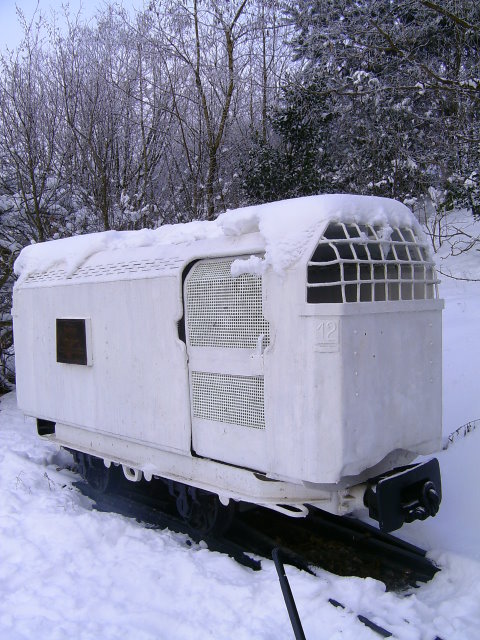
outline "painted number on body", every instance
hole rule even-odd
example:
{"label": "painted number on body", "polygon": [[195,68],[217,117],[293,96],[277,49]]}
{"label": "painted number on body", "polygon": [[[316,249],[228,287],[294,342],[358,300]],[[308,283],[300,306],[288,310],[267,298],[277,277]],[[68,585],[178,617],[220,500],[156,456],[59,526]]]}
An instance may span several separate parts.
{"label": "painted number on body", "polygon": [[334,352],[339,350],[339,331],[338,320],[329,319],[321,322],[316,326],[315,347],[315,351],[326,352]]}

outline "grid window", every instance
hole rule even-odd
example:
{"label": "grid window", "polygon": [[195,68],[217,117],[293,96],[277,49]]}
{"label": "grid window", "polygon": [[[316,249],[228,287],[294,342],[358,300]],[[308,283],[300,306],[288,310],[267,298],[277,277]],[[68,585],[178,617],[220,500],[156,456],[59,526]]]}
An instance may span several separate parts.
{"label": "grid window", "polygon": [[331,223],[327,228],[308,264],[307,275],[307,301],[311,303],[354,302],[432,299],[438,296],[438,282],[433,264],[429,258],[427,247],[415,233],[414,229],[407,227],[395,227],[391,229],[385,229],[377,225],[336,223]]}

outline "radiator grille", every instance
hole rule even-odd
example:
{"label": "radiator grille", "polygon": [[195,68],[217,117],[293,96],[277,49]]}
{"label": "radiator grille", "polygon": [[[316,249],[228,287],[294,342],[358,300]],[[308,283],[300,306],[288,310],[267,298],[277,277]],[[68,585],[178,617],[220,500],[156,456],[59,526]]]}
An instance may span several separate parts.
{"label": "radiator grille", "polygon": [[196,347],[242,348],[255,349],[259,338],[263,334],[263,346],[269,345],[269,324],[263,316],[262,301],[262,278],[251,274],[243,274],[234,278],[230,270],[233,259],[227,260],[210,260],[198,263],[194,266],[186,284],[186,313],[189,344]]}
{"label": "radiator grille", "polygon": [[252,377],[200,372],[192,372],[192,400],[193,416],[197,418],[259,429],[265,429],[264,402],[264,378],[259,376]]}
{"label": "radiator grille", "polygon": [[338,303],[432,299],[438,296],[438,282],[433,263],[429,258],[426,244],[421,241],[412,228],[406,227],[383,227],[371,225],[332,223],[327,228],[308,265],[307,278],[307,301],[311,303]]}

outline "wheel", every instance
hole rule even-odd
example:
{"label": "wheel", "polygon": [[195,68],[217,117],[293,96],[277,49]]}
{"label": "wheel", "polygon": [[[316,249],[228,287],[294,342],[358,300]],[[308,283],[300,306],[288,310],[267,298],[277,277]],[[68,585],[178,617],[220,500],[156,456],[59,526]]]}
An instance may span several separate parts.
{"label": "wheel", "polygon": [[170,483],[170,492],[176,499],[176,506],[179,514],[194,534],[201,535],[221,535],[227,530],[232,521],[235,509],[233,501],[229,502],[228,506],[223,505],[216,494],[178,483]]}
{"label": "wheel", "polygon": [[109,487],[111,478],[111,469],[106,467],[102,459],[87,454],[83,454],[83,465],[82,474],[90,486],[95,490],[102,493],[106,492]]}
{"label": "wheel", "polygon": [[227,506],[222,505],[217,495],[206,493],[197,492],[197,499],[193,501],[191,512],[187,522],[192,530],[202,535],[221,535],[228,529],[232,521],[234,513],[234,505],[231,500]]}

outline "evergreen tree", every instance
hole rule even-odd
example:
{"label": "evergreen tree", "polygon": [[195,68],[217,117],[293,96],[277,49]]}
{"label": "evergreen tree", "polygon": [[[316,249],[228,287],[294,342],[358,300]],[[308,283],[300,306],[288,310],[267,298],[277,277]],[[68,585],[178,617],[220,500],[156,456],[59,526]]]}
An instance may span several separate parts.
{"label": "evergreen tree", "polygon": [[[292,44],[292,57],[300,67],[284,87],[282,103],[271,114],[272,137],[268,145],[254,146],[246,167],[245,189],[252,200],[261,199],[263,194],[251,176],[267,167],[269,184],[272,188],[279,183],[284,187],[279,196],[297,195],[300,187],[305,194],[317,191],[369,193],[399,198],[411,202],[424,198],[431,186],[444,193],[445,207],[468,203],[474,211],[479,199],[478,169],[480,133],[477,116],[480,96],[479,23],[480,9],[471,2],[448,2],[441,6],[429,1],[391,3],[385,0],[364,1],[298,0],[289,12],[296,29]],[[295,146],[296,160],[292,174],[285,176],[288,165],[283,161],[300,135],[302,143]]]}

